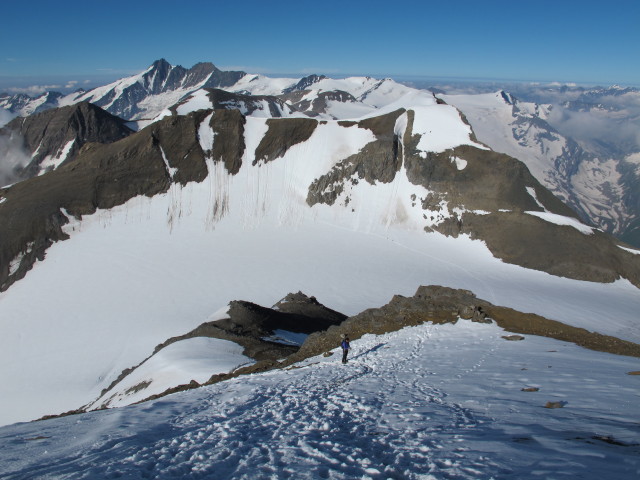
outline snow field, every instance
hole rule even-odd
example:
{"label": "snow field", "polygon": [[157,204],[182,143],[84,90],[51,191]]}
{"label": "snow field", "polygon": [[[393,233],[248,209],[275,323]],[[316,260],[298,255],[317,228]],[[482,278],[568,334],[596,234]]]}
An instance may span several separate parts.
{"label": "snow field", "polygon": [[[0,475],[5,479],[30,478],[183,478],[258,479],[266,478],[401,479],[451,478],[456,479],[544,478],[635,479],[640,472],[638,378],[625,374],[639,365],[637,359],[594,352],[548,338],[528,336],[521,342],[504,341],[505,332],[496,326],[460,321],[454,325],[423,325],[380,336],[367,335],[353,342],[349,363],[342,366],[338,347],[330,357],[318,356],[285,369],[242,377],[131,407],[0,428],[0,437],[7,446],[0,451]],[[563,401],[564,408],[544,409],[546,401]],[[539,387],[537,392],[522,392],[522,387]]]}
{"label": "snow field", "polygon": [[[412,295],[419,285],[437,284],[469,289],[490,302],[538,314],[596,331],[638,341],[637,316],[640,304],[636,289],[625,280],[607,285],[564,279],[502,263],[493,257],[482,242],[421,232],[424,221],[418,207],[411,206],[411,192],[424,196],[400,171],[395,182],[373,186],[363,181],[350,193],[352,200],[347,208],[306,205],[306,186],[339,159],[354,153],[371,139],[371,132],[356,127],[344,128],[332,122],[318,127],[308,142],[292,147],[283,158],[253,167],[248,153],[239,174],[230,178],[220,163],[210,165],[210,177],[200,184],[172,185],[170,191],[153,199],[135,198],[123,206],[72,222],[67,228],[72,238],[49,248],[45,262],[37,263],[28,276],[0,295],[3,334],[0,339],[1,391],[6,407],[0,413],[0,425],[74,409],[96,400],[102,391],[125,369],[138,364],[166,339],[190,331],[232,300],[242,299],[269,306],[288,293],[301,290],[334,309],[350,315],[385,303],[395,294]],[[250,117],[247,121],[246,152],[253,152],[267,128],[264,119]],[[40,301],[33,303],[33,292],[38,292]]]}
{"label": "snow field", "polygon": [[[53,245],[25,278],[0,295],[0,362],[6,367],[0,371],[0,393],[6,406],[0,413],[0,425],[75,409],[95,401],[123,370],[138,364],[150,355],[156,345],[192,330],[232,300],[242,299],[269,306],[290,292],[303,291],[331,308],[349,315],[386,303],[394,294],[412,295],[419,285],[435,284],[469,289],[488,301],[636,342],[640,341],[637,315],[640,305],[637,289],[625,280],[606,285],[564,279],[506,264],[492,257],[484,243],[461,236],[455,239],[422,230],[432,220],[424,219],[419,200],[429,192],[409,182],[403,169],[390,184],[369,185],[365,180],[347,187],[335,206],[306,204],[307,189],[313,180],[328,172],[337,162],[359,151],[375,138],[368,129],[340,126],[336,121],[319,124],[308,141],[292,146],[281,159],[253,164],[255,150],[268,129],[265,118],[248,117],[245,127],[245,154],[239,174],[230,177],[222,163],[207,159],[209,175],[201,184],[172,185],[167,193],[150,199],[139,197],[109,211],[101,211],[65,226],[71,238]],[[416,112],[417,124],[427,129],[426,117],[434,123],[441,113],[458,126],[443,142],[469,141],[469,130],[454,109],[424,96],[424,104]],[[198,131],[203,148],[210,149],[216,138],[205,118]],[[394,130],[400,135],[406,127],[406,115],[401,115]],[[173,159],[164,157],[170,175]],[[410,100],[400,95],[398,105]]]}

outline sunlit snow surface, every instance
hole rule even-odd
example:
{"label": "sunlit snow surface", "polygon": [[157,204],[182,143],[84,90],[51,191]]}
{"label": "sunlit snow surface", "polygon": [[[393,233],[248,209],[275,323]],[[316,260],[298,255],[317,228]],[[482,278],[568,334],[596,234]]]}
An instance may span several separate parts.
{"label": "sunlit snow surface", "polygon": [[221,339],[196,337],[179,341],[164,348],[143,363],[117,385],[116,390],[111,390],[89,407],[92,409],[99,408],[108,402],[108,407],[116,407],[135,403],[164,392],[168,389],[178,385],[187,384],[193,380],[199,383],[204,383],[210,379],[212,375],[230,372],[241,366],[255,363],[252,359],[243,355],[243,347],[233,342]]}
{"label": "sunlit snow surface", "polygon": [[[565,279],[503,263],[493,257],[483,242],[424,233],[430,221],[424,219],[420,201],[429,191],[410,183],[403,168],[392,183],[372,185],[364,181],[346,187],[334,206],[316,205],[310,208],[306,201],[309,185],[339,161],[355,153],[375,138],[368,129],[341,126],[336,122],[320,123],[309,140],[291,147],[283,158],[253,166],[253,153],[267,130],[266,119],[248,117],[245,130],[246,151],[239,174],[231,177],[220,162],[207,161],[209,176],[201,184],[173,185],[167,193],[151,198],[137,197],[122,206],[77,220],[72,217],[64,229],[72,238],[53,245],[28,275],[0,295],[0,365],[0,395],[3,401],[0,425],[75,409],[96,400],[124,369],[135,366],[148,357],[156,346],[171,337],[187,333],[234,300],[247,300],[270,307],[289,292],[303,291],[333,309],[349,315],[384,304],[395,294],[412,295],[419,285],[435,284],[469,289],[486,300],[636,342],[640,341],[637,313],[640,309],[638,290],[625,280],[605,285]],[[426,106],[422,114],[448,112],[447,106]],[[460,121],[460,128],[450,133],[451,143],[469,129]],[[203,122],[201,142],[215,142],[213,131],[209,136]],[[395,128],[400,132],[405,127],[401,115]]]}
{"label": "sunlit snow surface", "polygon": [[[377,479],[599,479],[634,480],[640,475],[639,377],[626,374],[639,365],[637,359],[590,351],[567,343],[529,335],[521,342],[507,342],[498,326],[459,321],[456,325],[424,325],[381,336],[368,335],[352,343],[350,363],[341,365],[337,348],[330,357],[316,357],[286,370],[251,375],[131,407],[0,428],[0,476],[5,479],[183,478],[248,479],[286,478]],[[547,402],[558,402],[563,408],[545,409]],[[521,391],[534,386],[536,392]]]}

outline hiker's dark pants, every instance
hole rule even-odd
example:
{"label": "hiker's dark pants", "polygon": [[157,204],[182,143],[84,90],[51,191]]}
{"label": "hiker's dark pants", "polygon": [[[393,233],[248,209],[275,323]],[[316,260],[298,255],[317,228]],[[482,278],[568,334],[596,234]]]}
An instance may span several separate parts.
{"label": "hiker's dark pants", "polygon": [[347,361],[348,349],[343,349],[342,363],[347,363]]}

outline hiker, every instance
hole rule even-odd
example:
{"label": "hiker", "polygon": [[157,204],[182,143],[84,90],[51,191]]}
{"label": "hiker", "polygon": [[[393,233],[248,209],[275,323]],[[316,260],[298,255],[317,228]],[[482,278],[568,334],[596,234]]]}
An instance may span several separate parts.
{"label": "hiker", "polygon": [[347,363],[347,358],[348,352],[350,348],[349,338],[346,334],[342,334],[341,337],[342,338],[341,347],[343,350],[342,363],[345,364]]}

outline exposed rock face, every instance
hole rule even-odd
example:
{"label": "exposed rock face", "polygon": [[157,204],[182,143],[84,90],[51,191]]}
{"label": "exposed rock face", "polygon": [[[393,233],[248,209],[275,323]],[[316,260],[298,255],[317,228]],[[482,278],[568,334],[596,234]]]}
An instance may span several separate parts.
{"label": "exposed rock face", "polygon": [[276,120],[272,119],[267,120],[268,130],[256,149],[253,165],[257,165],[261,161],[265,163],[280,157],[284,156],[288,149],[297,144],[304,142],[310,138],[319,122],[312,119],[295,118],[293,119],[280,119]]}
{"label": "exposed rock face", "polygon": [[24,148],[32,157],[31,161],[20,173],[22,178],[28,178],[48,170],[73,158],[84,144],[92,142],[103,143],[111,143],[128,136],[134,131],[125,125],[125,121],[87,102],[83,102],[78,104],[56,109],[52,109],[23,118],[16,118],[0,130],[0,135],[17,134],[23,138]]}
{"label": "exposed rock face", "polygon": [[237,301],[231,302],[228,314],[229,318],[225,320],[220,320],[212,322],[217,326],[235,334],[261,337],[272,334],[277,330],[284,330],[299,333],[309,334],[317,331],[324,330],[332,325],[339,325],[347,316],[330,309],[319,303],[315,297],[308,297],[301,292],[296,293],[288,295],[271,308],[262,307],[251,302]]}
{"label": "exposed rock face", "polygon": [[235,175],[239,171],[242,164],[242,157],[245,151],[244,128],[246,121],[245,116],[241,114],[238,110],[214,110],[210,124],[215,134],[217,139],[213,144],[213,148],[210,154],[214,161],[219,162],[224,162],[226,169],[230,174]]}
{"label": "exposed rock face", "polygon": [[316,330],[325,329],[332,325],[336,325],[347,319],[346,315],[335,311],[323,305],[313,296],[309,297],[301,292],[288,294],[273,306],[273,309],[288,315],[297,322],[299,326],[292,326],[293,331],[300,331],[304,333],[311,333],[309,329],[303,330],[299,330],[305,323],[309,323],[318,326]]}
{"label": "exposed rock face", "polygon": [[290,93],[296,91],[304,91],[308,89],[312,85],[322,80],[327,78],[326,76],[313,74],[303,78],[296,84],[283,90],[284,94]]}
{"label": "exposed rock face", "polygon": [[397,118],[404,113],[403,109],[388,114],[363,120],[355,124],[348,122],[338,122],[344,126],[357,125],[357,127],[371,130],[377,139],[368,144],[358,153],[350,156],[336,164],[329,172],[317,179],[310,185],[306,203],[312,206],[318,203],[333,205],[337,198],[344,190],[347,183],[356,184],[363,179],[373,185],[378,181],[385,183],[390,183],[402,166],[402,140],[394,133],[394,128]]}
{"label": "exposed rock face", "polygon": [[295,91],[279,96],[284,100],[290,103],[295,110],[303,112],[307,115],[313,117],[323,113],[327,113],[329,102],[339,102],[344,103],[351,102],[356,103],[357,99],[349,93],[341,90],[335,90],[333,91],[324,91],[319,93],[313,98],[304,98],[311,92],[307,91]]}
{"label": "exposed rock face", "polygon": [[[421,185],[435,193],[429,202],[436,205],[442,200],[447,201],[451,207],[463,207],[468,210],[478,210],[493,212],[503,209],[522,211],[531,210],[544,211],[527,190],[527,186],[535,191],[536,197],[548,210],[565,216],[576,217],[576,214],[544,188],[530,173],[524,164],[506,155],[465,145],[440,153],[428,153],[426,158],[416,155],[408,144],[405,162],[408,178],[412,183]],[[455,158],[460,158],[466,161],[465,169],[460,170],[456,167]]]}
{"label": "exposed rock face", "polygon": [[619,248],[609,235],[596,230],[591,234],[585,234],[570,226],[555,225],[528,214],[520,212],[498,212],[492,215],[464,215],[459,231],[468,234],[472,237],[484,240],[494,256],[507,262],[544,271],[555,275],[582,280],[604,282],[612,282],[621,277],[626,278],[636,286],[640,286],[640,260],[639,256]]}

